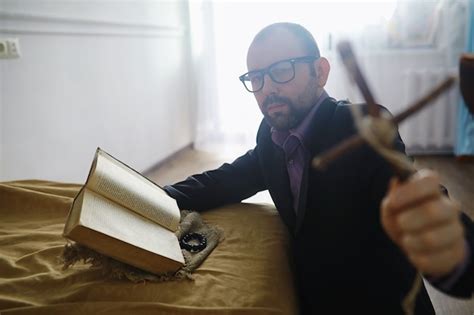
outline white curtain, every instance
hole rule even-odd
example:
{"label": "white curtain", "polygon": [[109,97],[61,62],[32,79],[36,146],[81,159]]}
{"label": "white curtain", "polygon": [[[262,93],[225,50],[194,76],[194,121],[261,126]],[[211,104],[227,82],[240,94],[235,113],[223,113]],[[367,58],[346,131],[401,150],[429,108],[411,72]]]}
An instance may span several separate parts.
{"label": "white curtain", "polygon": [[[266,25],[280,21],[288,21],[302,24],[314,35],[323,56],[330,60],[331,70],[326,89],[332,97],[358,102],[364,101],[357,89],[351,84],[334,47],[341,38],[348,39],[353,43],[358,58],[377,102],[386,106],[395,114],[413,100],[414,95],[408,95],[403,83],[407,70],[455,67],[457,48],[462,49],[464,43],[453,43],[455,36],[439,30],[447,27],[448,23],[462,26],[463,21],[456,10],[446,11],[454,3],[461,4],[466,0],[412,0],[320,1],[303,2],[285,1],[204,1],[190,0],[191,27],[193,38],[193,53],[196,71],[194,80],[197,84],[197,132],[195,144],[198,149],[233,153],[255,146],[255,135],[262,117],[253,95],[245,90],[237,76],[246,72],[246,56],[248,47],[255,34]],[[410,131],[404,131],[403,138],[410,138]],[[453,14],[458,14],[456,23],[452,23]]]}

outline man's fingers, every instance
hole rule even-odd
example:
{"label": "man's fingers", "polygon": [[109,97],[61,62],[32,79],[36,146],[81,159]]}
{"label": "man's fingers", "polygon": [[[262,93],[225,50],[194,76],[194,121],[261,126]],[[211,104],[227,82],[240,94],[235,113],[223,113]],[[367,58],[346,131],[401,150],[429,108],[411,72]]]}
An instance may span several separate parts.
{"label": "man's fingers", "polygon": [[388,193],[381,204],[381,222],[389,237],[403,250],[415,267],[423,273],[435,276],[447,275],[454,267],[460,263],[466,254],[464,235],[464,231],[459,218],[460,204],[445,197],[440,191],[439,176],[434,172],[426,170],[421,170],[407,181],[402,183],[395,179],[390,182]]}
{"label": "man's fingers", "polygon": [[398,242],[398,241],[400,237],[400,231],[398,227],[398,223],[395,216],[391,214],[391,212],[389,208],[389,199],[390,198],[386,197],[382,200],[381,207],[381,221],[382,225],[389,236],[393,241]]}
{"label": "man's fingers", "polygon": [[461,226],[457,221],[453,221],[453,223],[448,225],[444,225],[417,233],[409,233],[404,235],[402,239],[402,247],[408,252],[412,253],[429,254],[436,251],[442,251],[444,247],[445,249],[460,241],[463,236],[463,230]]}
{"label": "man's fingers", "polygon": [[426,170],[422,170],[416,174],[408,181],[402,184],[392,186],[391,184],[388,196],[388,207],[390,212],[396,212],[400,209],[403,209],[415,205],[421,201],[439,196],[440,195],[439,182],[439,176],[434,172]]}
{"label": "man's fingers", "polygon": [[397,220],[398,225],[403,232],[414,232],[422,230],[432,226],[439,225],[456,219],[458,215],[458,204],[455,204],[445,197],[441,197],[417,205],[404,211],[399,213]]}

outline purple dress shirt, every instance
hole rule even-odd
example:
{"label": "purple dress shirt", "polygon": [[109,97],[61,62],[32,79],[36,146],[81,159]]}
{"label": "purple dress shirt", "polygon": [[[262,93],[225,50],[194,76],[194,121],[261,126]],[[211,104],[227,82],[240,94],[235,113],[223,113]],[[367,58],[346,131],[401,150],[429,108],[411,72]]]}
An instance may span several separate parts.
{"label": "purple dress shirt", "polygon": [[310,124],[314,117],[320,105],[325,99],[329,97],[327,93],[323,91],[316,103],[312,108],[309,113],[297,127],[288,131],[279,131],[272,128],[272,141],[284,149],[287,165],[287,170],[289,177],[291,190],[293,197],[293,202],[294,210],[297,212],[302,178],[304,169],[308,164],[310,158],[306,140],[308,137],[308,132]]}
{"label": "purple dress shirt", "polygon": [[[288,175],[290,182],[290,186],[293,198],[293,206],[296,213],[297,212],[301,185],[304,170],[308,165],[310,159],[307,140],[309,137],[308,133],[310,124],[313,120],[321,103],[329,97],[326,91],[323,91],[316,103],[301,123],[294,129],[287,131],[278,131],[272,127],[272,141],[283,149],[285,154]],[[453,287],[456,282],[464,272],[469,264],[470,258],[470,254],[469,247],[466,242],[467,257],[452,273],[447,276],[441,278],[435,277],[426,277],[433,285],[444,290],[448,290]]]}

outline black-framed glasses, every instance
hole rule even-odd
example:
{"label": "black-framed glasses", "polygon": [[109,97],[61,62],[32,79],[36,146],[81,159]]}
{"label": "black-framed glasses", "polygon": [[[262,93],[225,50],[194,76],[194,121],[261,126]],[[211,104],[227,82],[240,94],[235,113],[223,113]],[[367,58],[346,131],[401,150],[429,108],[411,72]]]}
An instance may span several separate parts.
{"label": "black-framed glasses", "polygon": [[304,62],[308,63],[320,58],[315,56],[303,56],[279,61],[272,64],[266,68],[260,70],[256,70],[248,72],[240,76],[239,79],[244,85],[247,90],[252,93],[256,93],[262,89],[264,85],[264,77],[267,73],[272,80],[273,81],[281,84],[289,82],[295,78],[295,63],[300,62]]}

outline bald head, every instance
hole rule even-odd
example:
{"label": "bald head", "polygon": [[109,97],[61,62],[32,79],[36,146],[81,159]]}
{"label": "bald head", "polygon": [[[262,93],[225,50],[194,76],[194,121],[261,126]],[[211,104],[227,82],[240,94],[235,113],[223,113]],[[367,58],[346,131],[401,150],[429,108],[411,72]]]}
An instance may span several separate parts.
{"label": "bald head", "polygon": [[320,57],[320,52],[316,42],[314,38],[310,32],[305,28],[299,24],[287,22],[280,22],[278,23],[270,24],[261,30],[254,38],[251,45],[252,47],[255,43],[263,41],[272,35],[279,32],[277,31],[285,30],[292,34],[298,41],[304,50],[307,56],[311,56]]}

